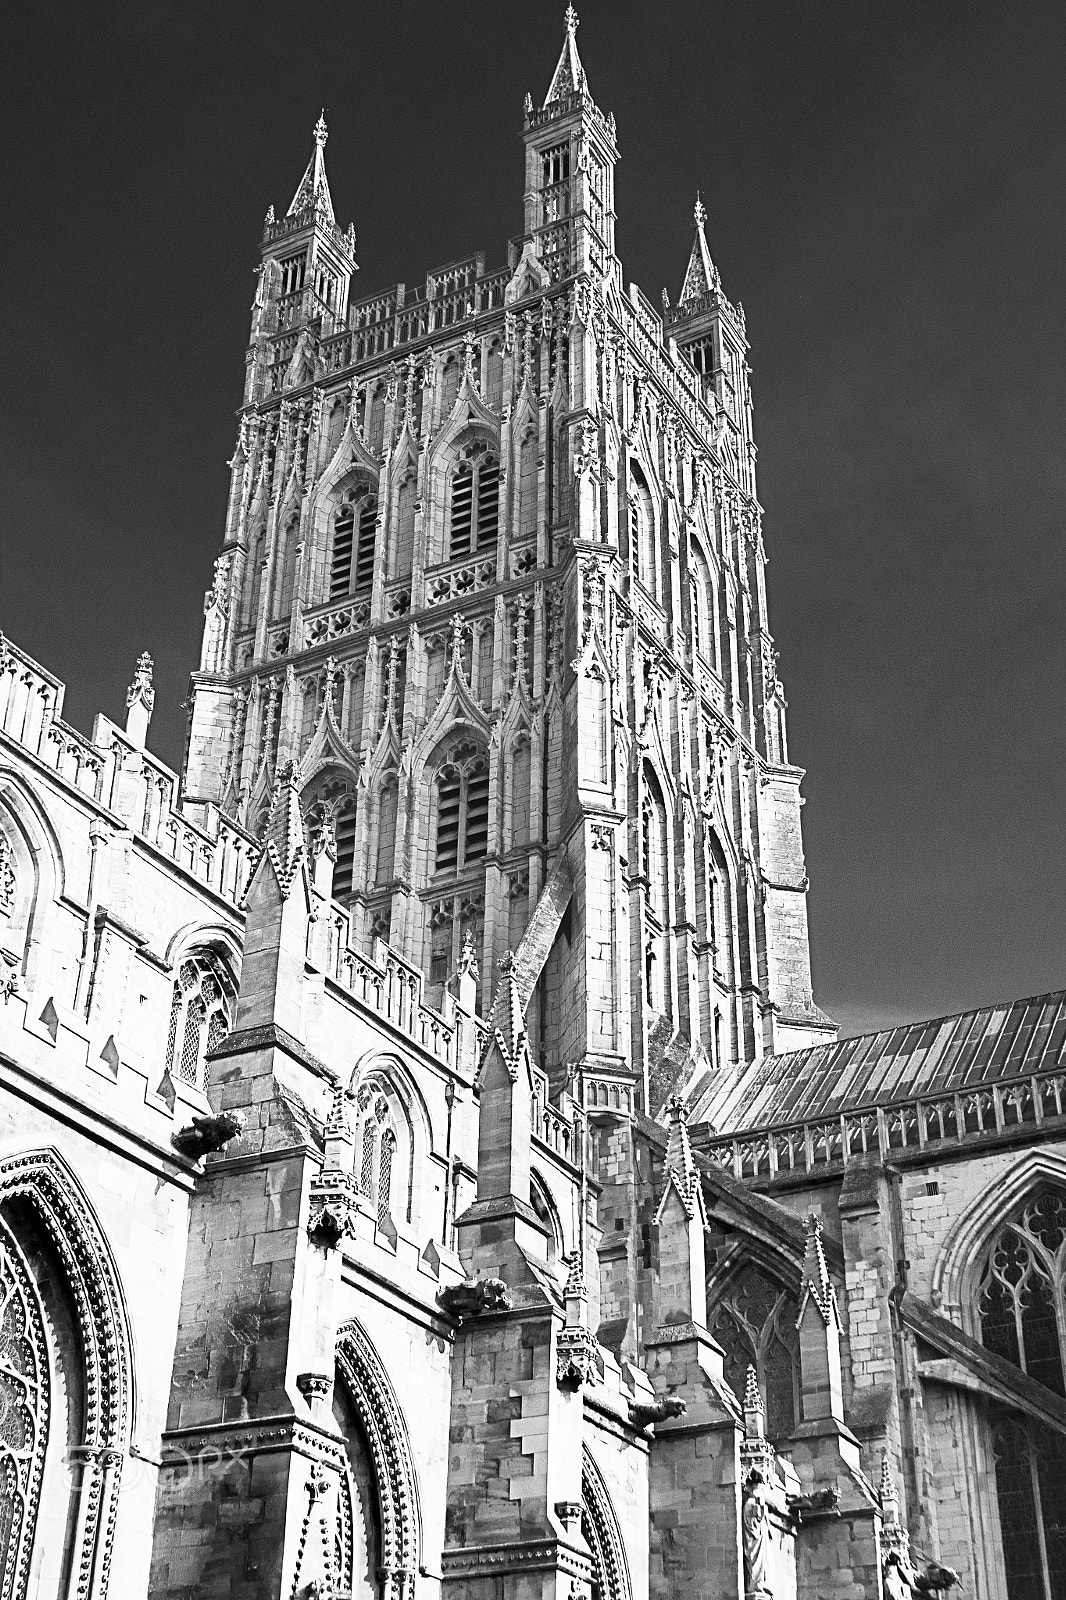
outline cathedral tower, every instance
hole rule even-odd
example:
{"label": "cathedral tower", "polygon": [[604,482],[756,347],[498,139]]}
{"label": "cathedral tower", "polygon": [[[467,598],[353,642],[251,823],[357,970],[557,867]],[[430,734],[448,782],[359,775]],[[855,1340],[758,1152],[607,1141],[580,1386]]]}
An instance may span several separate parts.
{"label": "cathedral tower", "polygon": [[480,253],[406,285],[350,300],[355,235],[336,226],[324,164],[325,122],[315,127],[313,156],[285,218],[268,211],[224,545],[208,592],[201,669],[193,678],[184,794],[192,809],[216,807],[261,832],[281,767],[295,762],[318,893],[333,899],[334,936],[360,949],[380,938],[424,974],[434,1004],[446,985],[480,970],[480,1009],[487,1011],[498,961],[510,949],[529,981],[526,1019],[532,1052],[553,1084],[581,1072],[585,1103],[660,1105],[671,1089],[694,1093],[764,1053],[819,1041],[833,1029],[811,1000],[798,770],[787,761],[784,700],[767,615],[743,311],[726,300],[707,248],[702,205],[679,304],[662,319],[635,285],[625,286],[614,240],[615,124],[590,95],[569,9],[562,52],[543,104],[526,101],[524,231],[503,268],[489,272]]}

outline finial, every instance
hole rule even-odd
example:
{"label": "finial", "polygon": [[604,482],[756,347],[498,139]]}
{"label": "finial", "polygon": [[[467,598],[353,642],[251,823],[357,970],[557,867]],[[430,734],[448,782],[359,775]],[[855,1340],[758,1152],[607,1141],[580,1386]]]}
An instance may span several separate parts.
{"label": "finial", "polygon": [[324,106],[314,128],[313,133],[315,141],[320,147],[324,147],[328,137],[328,131],[324,116]]}
{"label": "finial", "polygon": [[700,192],[698,191],[693,213],[695,224],[697,228],[702,228],[706,221],[707,214],[706,209],[702,201]]}
{"label": "finial", "polygon": [[150,717],[154,705],[155,693],[153,682],[153,659],[148,652],[143,652],[138,658],[133,679],[128,688],[126,700],[127,709],[131,708],[139,701],[143,703]]}
{"label": "finial", "polygon": [[264,226],[269,227],[274,226],[276,222],[276,216],[273,204],[269,204],[265,219]]}
{"label": "finial", "polygon": [[565,15],[565,23],[567,32],[571,35],[575,34],[579,25],[579,18],[571,3],[567,8]]}
{"label": "finial", "polygon": [[743,1404],[746,1411],[763,1411],[763,1401],[755,1367],[749,1363],[746,1373],[745,1391]]}

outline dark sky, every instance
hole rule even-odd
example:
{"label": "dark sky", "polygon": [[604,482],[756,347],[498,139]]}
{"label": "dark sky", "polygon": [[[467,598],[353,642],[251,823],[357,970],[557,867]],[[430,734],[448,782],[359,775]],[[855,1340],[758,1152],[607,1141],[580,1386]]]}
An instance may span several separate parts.
{"label": "dark sky", "polygon": [[[808,769],[804,815],[816,996],[848,1031],[1041,991],[1063,984],[1063,613],[1066,389],[1064,258],[1066,6],[1017,3],[856,4],[856,0],[584,1],[578,42],[594,96],[619,121],[618,236],[626,274],[652,298],[680,289],[697,186],[707,202],[709,239],[728,294],[744,301],[750,338],[771,612],[790,704],[791,756]],[[179,760],[187,673],[197,657],[202,598],[221,533],[262,218],[268,203],[286,207],[306,162],[320,105],[330,125],[327,161],[339,221],[356,220],[363,294],[483,247],[492,266],[521,224],[523,93],[543,97],[562,41],[562,4],[197,0],[25,1],[6,9],[0,103],[4,195],[0,218],[6,380],[0,386],[0,628],[69,683],[68,717],[86,730],[97,707],[119,716],[135,656],[147,647],[158,661],[154,748]]]}

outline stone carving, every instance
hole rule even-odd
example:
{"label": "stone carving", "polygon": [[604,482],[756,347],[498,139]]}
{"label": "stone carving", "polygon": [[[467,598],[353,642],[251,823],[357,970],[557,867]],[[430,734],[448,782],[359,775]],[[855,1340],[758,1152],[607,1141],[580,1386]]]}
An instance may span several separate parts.
{"label": "stone carving", "polygon": [[413,1595],[421,1557],[418,1505],[411,1451],[401,1408],[383,1366],[359,1323],[353,1319],[337,1330],[337,1370],[358,1416],[368,1448],[377,1486],[380,1535],[380,1567],[393,1576],[390,1597]]}
{"label": "stone carving", "polygon": [[154,706],[155,692],[153,684],[153,659],[149,653],[143,652],[138,659],[133,679],[127,691],[126,701],[127,709],[131,709],[138,702],[142,703],[150,717]]}
{"label": "stone carving", "polygon": [[630,1402],[629,1411],[631,1423],[634,1427],[645,1430],[660,1422],[685,1415],[687,1411],[686,1402],[674,1396],[665,1396],[648,1403]]}
{"label": "stone carving", "polygon": [[14,864],[14,853],[8,836],[0,830],[0,916],[10,916],[14,909],[16,880]]}
{"label": "stone carving", "polygon": [[502,1313],[511,1310],[513,1301],[506,1283],[497,1278],[469,1278],[459,1283],[446,1286],[439,1290],[436,1297],[438,1305],[449,1315],[466,1322],[481,1315]]}
{"label": "stone carving", "polygon": [[576,1390],[595,1378],[595,1340],[588,1329],[577,1327],[563,1330],[559,1334],[557,1356],[557,1382],[561,1388]]}
{"label": "stone carving", "polygon": [[813,1517],[839,1515],[840,1492],[834,1485],[822,1490],[789,1498],[788,1509],[798,1523]]}
{"label": "stone carving", "polygon": [[350,1234],[356,1205],[354,1197],[344,1186],[330,1186],[326,1192],[316,1192],[313,1184],[308,1229],[308,1235],[312,1242],[328,1249],[336,1246],[342,1238]]}
{"label": "stone carving", "polygon": [[772,1591],[769,1584],[770,1548],[770,1525],[765,1493],[765,1480],[760,1472],[751,1472],[745,1482],[742,1509],[742,1529],[745,1581],[745,1590],[748,1600],[772,1600]]}
{"label": "stone carving", "polygon": [[194,1160],[222,1149],[243,1130],[244,1116],[239,1110],[201,1116],[194,1116],[190,1124],[172,1134],[172,1144],[179,1153]]}
{"label": "stone carving", "polygon": [[70,1291],[76,1315],[85,1382],[84,1443],[71,1452],[80,1478],[80,1517],[73,1549],[71,1594],[104,1597],[108,1587],[123,1459],[129,1440],[130,1356],[121,1292],[108,1248],[88,1200],[60,1158],[52,1152],[36,1152],[6,1160],[0,1166],[0,1200],[24,1200],[33,1210],[54,1249]]}

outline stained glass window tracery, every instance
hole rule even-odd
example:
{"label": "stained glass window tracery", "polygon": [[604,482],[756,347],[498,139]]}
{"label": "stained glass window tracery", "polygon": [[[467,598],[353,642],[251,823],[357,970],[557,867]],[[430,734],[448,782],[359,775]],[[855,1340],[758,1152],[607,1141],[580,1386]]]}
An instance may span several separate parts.
{"label": "stained glass window tracery", "polygon": [[[1066,1194],[1045,1188],[1032,1195],[1020,1211],[1001,1225],[987,1248],[978,1281],[977,1306],[984,1345],[1057,1394],[1066,1395]],[[1009,1600],[1052,1600],[1066,1592],[1066,1440],[1032,1419],[1003,1408],[993,1417],[992,1440]]]}
{"label": "stained glass window tracery", "polygon": [[798,1415],[798,1338],[795,1327],[799,1304],[793,1294],[753,1264],[731,1279],[710,1311],[710,1330],[713,1338],[723,1347],[726,1378],[739,1400],[743,1400],[748,1365],[755,1367],[764,1401],[768,1437],[783,1438],[794,1432]]}

